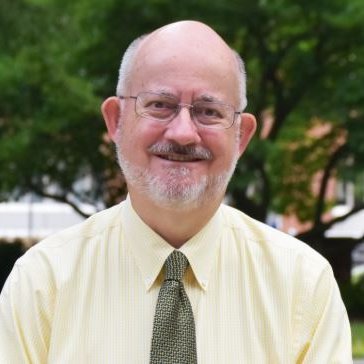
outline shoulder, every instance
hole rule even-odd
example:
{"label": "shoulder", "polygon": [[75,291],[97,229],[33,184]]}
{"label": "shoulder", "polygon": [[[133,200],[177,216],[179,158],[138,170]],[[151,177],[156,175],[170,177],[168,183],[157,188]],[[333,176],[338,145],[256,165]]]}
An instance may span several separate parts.
{"label": "shoulder", "polygon": [[[223,242],[226,246],[225,250],[233,251],[239,265],[243,267],[244,277],[249,280],[249,284],[264,292],[271,292],[272,296],[283,295],[289,303],[295,302],[294,314],[295,318],[307,316],[307,306],[322,307],[325,303],[325,298],[332,294],[340,301],[340,296],[337,292],[336,282],[330,265],[326,258],[305,243],[289,235],[258,221],[235,209],[227,206],[222,206],[222,213],[226,234]],[[233,244],[233,249],[228,247]]]}
{"label": "shoulder", "polygon": [[46,238],[34,246],[32,249],[39,250],[50,248],[54,248],[74,243],[80,241],[90,240],[105,233],[106,231],[120,226],[121,218],[120,220],[121,211],[123,204],[120,204],[94,214],[81,223],[72,226],[54,234]]}
{"label": "shoulder", "polygon": [[244,249],[254,252],[254,254],[265,257],[271,261],[277,261],[277,265],[287,261],[287,266],[294,265],[297,269],[300,267],[305,270],[312,269],[318,273],[331,268],[327,260],[320,254],[308,245],[292,236],[282,232],[250,217],[244,213],[230,206],[222,205],[221,208],[224,224],[227,229],[231,231],[238,243],[244,245]]}
{"label": "shoulder", "polygon": [[81,223],[72,226],[49,236],[38,243],[28,250],[28,251],[25,255],[37,252],[43,252],[60,249],[65,249],[77,246],[80,244],[84,245],[113,229],[120,228],[121,219],[120,218],[122,208],[122,204],[117,205],[94,214]]}
{"label": "shoulder", "polygon": [[123,208],[123,203],[107,209],[93,215],[81,223],[56,233],[46,238],[33,246],[21,257],[15,263],[12,274],[13,276],[17,272],[30,278],[38,279],[40,282],[44,279],[53,279],[55,285],[62,276],[71,276],[85,261],[92,262],[91,257],[95,256],[95,252],[107,249],[106,245],[111,241],[108,237],[113,234],[119,236],[122,229],[120,215]]}

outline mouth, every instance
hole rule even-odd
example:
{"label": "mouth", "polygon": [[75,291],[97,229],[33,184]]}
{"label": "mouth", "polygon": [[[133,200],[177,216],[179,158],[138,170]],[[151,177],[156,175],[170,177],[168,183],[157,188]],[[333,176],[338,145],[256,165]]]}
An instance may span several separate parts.
{"label": "mouth", "polygon": [[176,154],[172,153],[174,154],[157,154],[156,156],[162,159],[170,161],[179,162],[195,162],[202,161],[204,160],[193,155],[183,154]]}
{"label": "mouth", "polygon": [[150,153],[158,158],[168,161],[174,162],[187,163],[200,162],[207,161],[212,159],[212,153],[206,148],[199,146],[190,145],[188,146],[182,146],[175,143],[168,143],[164,144],[160,143],[156,143],[148,148]]}

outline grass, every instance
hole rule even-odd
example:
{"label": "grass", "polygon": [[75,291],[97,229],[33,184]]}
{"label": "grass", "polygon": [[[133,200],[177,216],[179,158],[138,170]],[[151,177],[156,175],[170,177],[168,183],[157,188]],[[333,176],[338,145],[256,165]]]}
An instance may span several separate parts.
{"label": "grass", "polygon": [[352,336],[353,348],[353,357],[356,358],[363,358],[364,356],[364,322],[362,321],[355,321],[351,323]]}

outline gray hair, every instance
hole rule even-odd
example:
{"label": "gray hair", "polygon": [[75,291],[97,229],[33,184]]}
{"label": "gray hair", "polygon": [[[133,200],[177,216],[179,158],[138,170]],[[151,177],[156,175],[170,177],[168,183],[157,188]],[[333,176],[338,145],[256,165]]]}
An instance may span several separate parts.
{"label": "gray hair", "polygon": [[[119,70],[119,74],[117,86],[116,91],[116,95],[120,96],[124,94],[130,82],[130,77],[132,66],[135,61],[135,57],[138,49],[142,41],[148,34],[146,34],[137,38],[133,41],[130,44],[123,55]],[[239,110],[243,110],[247,107],[246,86],[246,74],[244,62],[242,58],[236,50],[231,49],[236,59],[238,67],[239,73]]]}
{"label": "gray hair", "polygon": [[125,92],[130,81],[130,77],[132,66],[135,61],[135,57],[140,44],[147,35],[146,33],[132,41],[126,50],[122,58],[119,70],[119,74],[117,86],[116,91],[116,96],[122,96]]}
{"label": "gray hair", "polygon": [[239,107],[240,111],[245,109],[247,105],[246,86],[246,74],[245,65],[243,60],[239,53],[235,50],[231,48],[232,51],[235,56],[238,65],[239,75],[239,95],[240,103]]}

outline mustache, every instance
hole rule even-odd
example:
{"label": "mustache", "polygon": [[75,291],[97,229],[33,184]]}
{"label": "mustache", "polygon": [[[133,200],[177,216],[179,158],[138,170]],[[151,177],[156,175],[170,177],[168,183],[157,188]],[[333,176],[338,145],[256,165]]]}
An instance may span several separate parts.
{"label": "mustache", "polygon": [[168,154],[176,154],[188,156],[197,159],[208,160],[212,159],[212,154],[210,150],[204,147],[195,145],[189,145],[185,146],[172,142],[165,143],[157,142],[148,148],[149,153],[165,155]]}

